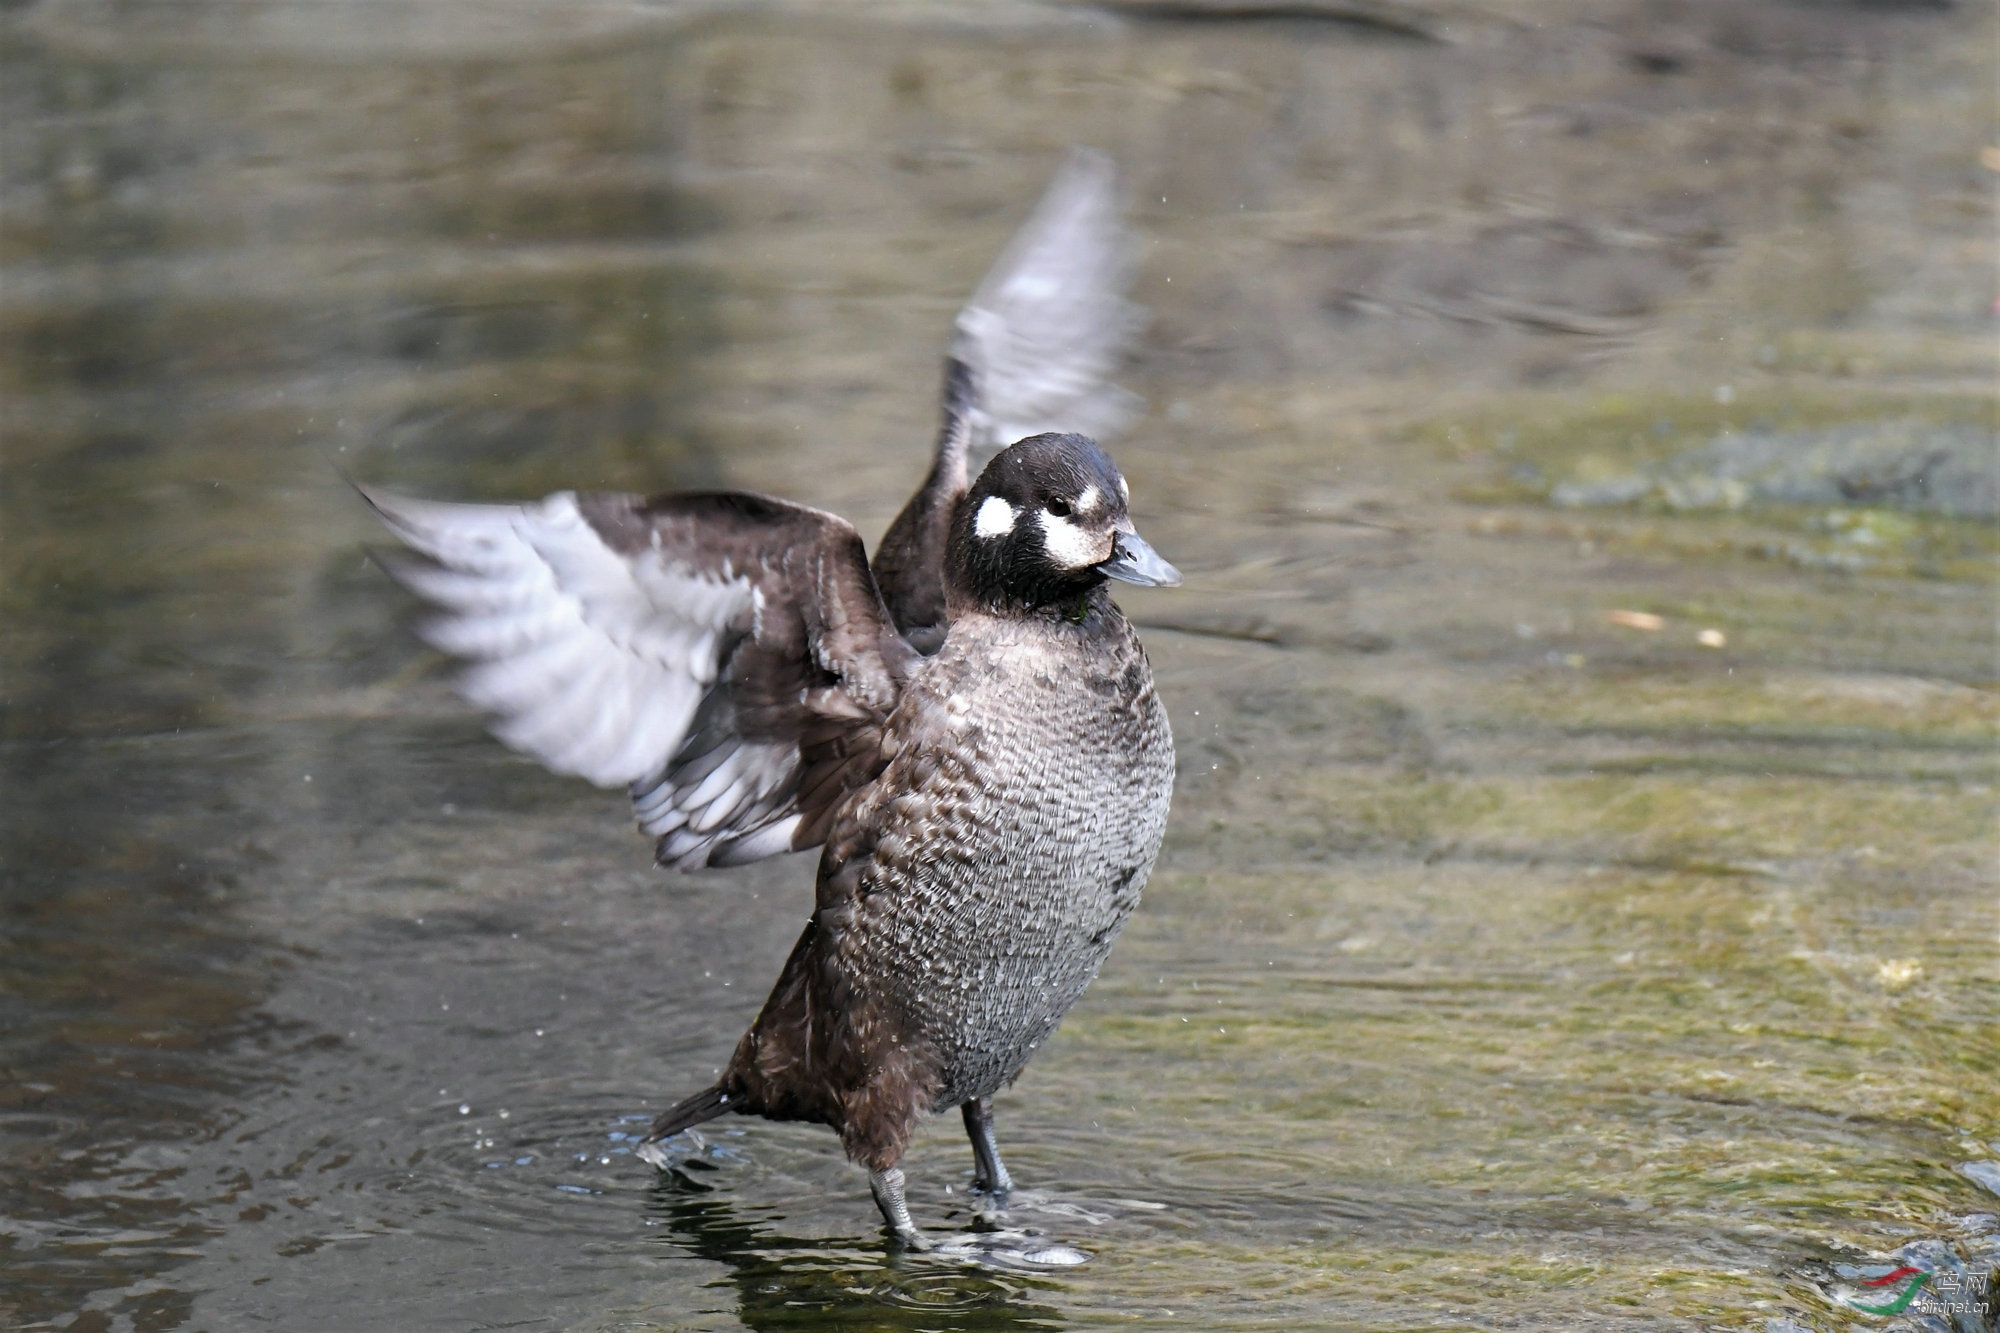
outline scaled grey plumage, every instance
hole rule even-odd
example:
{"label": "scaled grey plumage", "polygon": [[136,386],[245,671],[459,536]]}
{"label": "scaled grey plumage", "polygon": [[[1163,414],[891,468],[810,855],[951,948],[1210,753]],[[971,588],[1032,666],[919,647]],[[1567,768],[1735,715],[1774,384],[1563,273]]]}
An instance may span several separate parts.
{"label": "scaled grey plumage", "polygon": [[[660,863],[695,870],[823,844],[813,913],[762,1012],[718,1083],[662,1115],[649,1142],[729,1111],[830,1124],[870,1178],[886,1220],[906,1243],[926,1243],[908,1216],[897,1159],[923,1117],[961,1105],[985,1189],[1004,1194],[1009,1182],[993,1143],[990,1098],[1015,1077],[1096,974],[1140,894],[1161,842],[1173,778],[1172,737],[1143,652],[1105,580],[1172,585],[1179,577],[1132,530],[1124,478],[1092,439],[1038,433],[999,452],[968,488],[966,456],[978,430],[1019,413],[1111,402],[1101,378],[1130,327],[1107,162],[1075,156],[961,322],[946,369],[945,417],[931,474],[890,530],[871,570],[858,535],[836,516],[766,497],[717,492],[654,497],[560,494],[527,506],[445,505],[367,494],[392,529],[427,560],[388,559],[392,573],[446,612],[426,629],[432,643],[472,659],[466,696],[496,714],[495,734],[559,771],[629,788]],[[987,388],[1010,380],[1041,391],[996,401]],[[1040,317],[1081,320],[1081,330],[1035,329]]]}
{"label": "scaled grey plumage", "polygon": [[983,614],[960,614],[936,660],[914,681],[889,725],[898,756],[838,820],[826,856],[854,881],[854,897],[821,910],[829,925],[848,934],[840,949],[843,966],[871,980],[904,1033],[937,1048],[938,1060],[927,1112],[991,1096],[1010,1083],[1096,974],[1137,901],[1162,840],[1173,776],[1171,733],[1136,634],[1107,597],[1084,622]]}

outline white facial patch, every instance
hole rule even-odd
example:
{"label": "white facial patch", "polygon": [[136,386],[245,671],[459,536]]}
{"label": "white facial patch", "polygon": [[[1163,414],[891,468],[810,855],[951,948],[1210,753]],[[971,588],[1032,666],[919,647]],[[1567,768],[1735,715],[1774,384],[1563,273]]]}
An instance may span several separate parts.
{"label": "white facial patch", "polygon": [[998,495],[987,497],[976,513],[974,531],[978,537],[990,539],[1003,536],[1011,532],[1018,516],[1018,511]]}
{"label": "white facial patch", "polygon": [[1040,523],[1043,531],[1046,549],[1053,564],[1062,569],[1076,569],[1096,564],[1108,557],[1110,543],[1107,535],[1102,539],[1092,537],[1067,519],[1053,515],[1045,509],[1040,512]]}
{"label": "white facial patch", "polygon": [[1094,485],[1088,485],[1079,495],[1075,503],[1076,510],[1082,513],[1092,513],[1099,507],[1102,497],[1098,488]]}
{"label": "white facial patch", "polygon": [[1119,488],[1123,499],[1129,502],[1130,493],[1128,483],[1121,474],[1118,479]]}

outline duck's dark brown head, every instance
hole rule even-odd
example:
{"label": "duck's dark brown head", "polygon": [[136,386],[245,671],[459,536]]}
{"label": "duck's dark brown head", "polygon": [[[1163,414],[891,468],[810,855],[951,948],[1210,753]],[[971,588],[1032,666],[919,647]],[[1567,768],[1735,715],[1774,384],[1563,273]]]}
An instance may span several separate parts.
{"label": "duck's dark brown head", "polygon": [[1072,434],[1044,434],[1023,439],[995,456],[967,493],[956,517],[946,555],[945,584],[955,596],[995,610],[1029,610],[1070,603],[1111,579],[1147,586],[1178,586],[1182,577],[1138,535],[1127,513],[1129,488],[1110,457],[1090,438]]}

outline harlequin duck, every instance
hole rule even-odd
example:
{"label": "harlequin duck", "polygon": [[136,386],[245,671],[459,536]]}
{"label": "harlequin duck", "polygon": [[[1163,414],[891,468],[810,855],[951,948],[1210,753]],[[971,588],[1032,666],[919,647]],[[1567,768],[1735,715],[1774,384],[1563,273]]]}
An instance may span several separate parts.
{"label": "harlequin duck", "polygon": [[911,1218],[897,1161],[923,1118],[959,1106],[975,1151],[977,1188],[1000,1197],[1012,1186],[995,1144],[990,1099],[1011,1082],[1092,980],[1137,901],[1161,843],[1175,769],[1168,722],[1137,635],[1108,593],[1109,580],[1172,587],[1181,579],[1134,531],[1125,479],[1098,444],[1082,434],[1037,432],[998,452],[968,488],[966,455],[976,442],[1040,411],[1111,423],[1128,406],[1099,382],[1132,328],[1107,161],[1076,154],[960,320],[946,368],[944,423],[930,475],[887,533],[872,570],[855,529],[833,514],[749,493],[555,495],[525,506],[446,505],[363,492],[398,536],[428,560],[393,559],[392,573],[445,611],[426,631],[432,644],[473,660],[462,693],[496,715],[495,734],[557,771],[628,788],[661,864],[689,870],[821,846],[814,909],[766,1004],[717,1083],[659,1116],[648,1145],[728,1112],[829,1124],[870,1175],[881,1214],[902,1244],[930,1246]]}

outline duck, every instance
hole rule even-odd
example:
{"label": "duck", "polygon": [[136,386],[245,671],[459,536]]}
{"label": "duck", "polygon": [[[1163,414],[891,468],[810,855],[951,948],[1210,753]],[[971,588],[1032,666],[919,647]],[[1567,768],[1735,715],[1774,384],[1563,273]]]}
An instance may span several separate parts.
{"label": "duck", "polygon": [[924,1121],[958,1108],[974,1154],[973,1188],[1001,1207],[1014,1185],[997,1147],[993,1106],[1093,981],[1138,901],[1161,847],[1176,772],[1171,728],[1145,652],[1111,585],[1175,587],[1182,577],[1135,529],[1127,479],[1092,433],[1118,430],[1136,401],[1106,382],[1138,320],[1122,289],[1130,271],[1109,158],[1076,150],[955,322],[943,372],[942,419],[928,473],[870,558],[856,528],[837,515],[773,496],[715,490],[654,495],[561,492],[523,505],[441,503],[359,488],[404,549],[383,556],[388,572],[440,612],[422,630],[431,645],[470,662],[459,687],[500,740],[556,771],[627,792],[660,866],[693,872],[819,848],[812,908],[767,1000],[717,1080],[657,1116],[640,1155],[667,1166],[666,1141],[728,1113],[827,1125],[862,1168],[893,1243],[919,1250],[936,1244],[914,1221],[899,1160]]}

